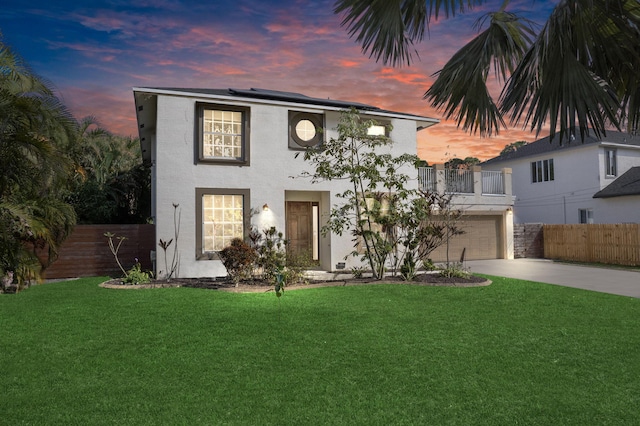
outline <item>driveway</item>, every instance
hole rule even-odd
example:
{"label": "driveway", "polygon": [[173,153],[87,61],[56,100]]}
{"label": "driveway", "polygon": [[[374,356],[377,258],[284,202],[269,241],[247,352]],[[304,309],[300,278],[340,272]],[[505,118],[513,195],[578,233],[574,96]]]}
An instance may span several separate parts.
{"label": "driveway", "polygon": [[631,297],[640,298],[640,271],[599,267],[583,266],[559,263],[544,259],[517,259],[511,260],[495,259],[493,260],[480,260],[466,261],[465,265],[471,272],[540,282]]}

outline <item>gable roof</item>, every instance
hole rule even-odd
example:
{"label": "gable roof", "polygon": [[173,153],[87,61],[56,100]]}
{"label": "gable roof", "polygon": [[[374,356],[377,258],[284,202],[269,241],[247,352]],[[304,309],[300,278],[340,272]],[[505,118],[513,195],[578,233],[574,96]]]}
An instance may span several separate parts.
{"label": "gable roof", "polygon": [[592,144],[603,144],[607,143],[640,147],[640,136],[636,136],[626,133],[614,131],[607,131],[606,135],[599,139],[590,133],[586,135],[583,142],[578,138],[563,138],[555,137],[551,142],[548,136],[525,145],[512,152],[502,156],[498,156],[485,161],[481,164],[487,164],[539,155],[542,154],[555,152]]}
{"label": "gable roof", "polygon": [[605,188],[594,194],[593,198],[607,198],[632,195],[640,195],[640,166],[636,166],[631,168],[626,172],[620,176]]}

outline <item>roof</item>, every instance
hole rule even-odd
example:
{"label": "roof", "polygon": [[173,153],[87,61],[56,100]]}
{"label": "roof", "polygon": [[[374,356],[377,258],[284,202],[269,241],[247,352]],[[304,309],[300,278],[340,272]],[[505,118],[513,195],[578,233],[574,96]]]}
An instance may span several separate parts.
{"label": "roof", "polygon": [[587,145],[608,143],[640,147],[640,136],[636,136],[626,133],[614,131],[607,131],[605,136],[598,138],[591,134],[586,135],[583,142],[578,138],[563,138],[555,137],[551,142],[548,136],[520,147],[516,150],[505,155],[492,158],[481,164],[489,164],[543,154],[565,150]]}
{"label": "roof", "polygon": [[607,198],[632,195],[640,195],[640,166],[636,166],[631,168],[626,172],[613,181],[613,182],[603,189],[595,194],[594,194],[593,198]]}
{"label": "roof", "polygon": [[144,92],[160,94],[187,94],[230,99],[232,98],[273,101],[277,101],[300,104],[321,106],[339,109],[348,109],[353,107],[360,111],[386,115],[391,115],[423,122],[421,128],[428,127],[439,122],[438,119],[416,115],[386,110],[370,105],[358,102],[319,98],[310,97],[299,93],[269,90],[256,88],[246,89],[236,89],[232,88],[224,89],[154,87],[148,88],[137,88],[133,87],[134,92]]}

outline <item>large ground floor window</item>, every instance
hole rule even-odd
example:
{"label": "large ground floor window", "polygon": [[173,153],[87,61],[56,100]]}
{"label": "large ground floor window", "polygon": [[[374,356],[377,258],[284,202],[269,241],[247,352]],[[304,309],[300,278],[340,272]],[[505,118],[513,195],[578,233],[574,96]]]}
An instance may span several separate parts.
{"label": "large ground floor window", "polygon": [[220,251],[229,245],[232,239],[237,238],[243,239],[249,226],[249,190],[239,189],[233,189],[197,188],[196,193],[196,223],[197,229],[196,246],[196,255],[198,259],[215,259]]}

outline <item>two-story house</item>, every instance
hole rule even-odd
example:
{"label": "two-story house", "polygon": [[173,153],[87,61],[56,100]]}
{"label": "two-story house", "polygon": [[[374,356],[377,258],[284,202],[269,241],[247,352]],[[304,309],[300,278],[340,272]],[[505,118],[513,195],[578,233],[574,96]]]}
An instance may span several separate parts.
{"label": "two-story house", "polygon": [[[342,111],[355,107],[363,117],[394,126],[389,136],[394,140],[394,152],[416,154],[417,132],[437,123],[436,119],[389,111],[359,103],[309,97],[300,94],[256,89],[244,90],[235,89],[133,88],[143,159],[152,165],[152,213],[156,229],[156,241],[174,239],[174,204],[179,205],[180,221],[178,248],[180,252],[180,277],[222,276],[227,272],[216,254],[234,238],[246,236],[251,224],[262,230],[273,225],[291,241],[291,247],[309,252],[320,268],[327,271],[359,265],[358,259],[344,258],[354,248],[350,235],[322,235],[320,229],[332,206],[338,203],[335,195],[345,189],[349,182],[337,181],[313,183],[300,175],[312,168],[299,154],[308,147],[317,146],[329,138],[338,136],[336,129]],[[165,270],[161,255],[156,270]]]}
{"label": "two-story house", "polygon": [[640,137],[610,130],[602,139],[589,134],[583,142],[578,138],[569,137],[562,140],[556,137],[551,141],[547,137],[521,147],[511,153],[488,160],[482,164],[483,169],[494,170],[505,167],[512,168],[512,185],[514,200],[514,223],[574,224],[583,223],[640,223]]}

